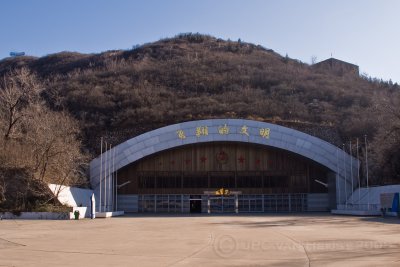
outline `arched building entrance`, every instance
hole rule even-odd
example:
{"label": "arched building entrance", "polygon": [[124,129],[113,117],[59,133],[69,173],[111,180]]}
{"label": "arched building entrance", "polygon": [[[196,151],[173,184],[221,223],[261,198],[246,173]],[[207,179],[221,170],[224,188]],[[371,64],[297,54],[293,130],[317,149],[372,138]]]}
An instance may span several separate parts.
{"label": "arched building entrance", "polygon": [[[186,122],[168,126],[135,137],[115,147],[115,151],[108,151],[102,155],[103,165],[99,157],[91,161],[91,183],[96,195],[99,209],[110,210],[117,208],[129,212],[204,212],[209,213],[232,212],[291,212],[325,210],[335,207],[337,203],[342,203],[351,192],[351,174],[358,171],[358,161],[338,148],[322,140],[298,131],[277,125],[257,121],[229,119],[217,119]],[[111,158],[114,154],[113,168],[107,170],[105,159]]]}

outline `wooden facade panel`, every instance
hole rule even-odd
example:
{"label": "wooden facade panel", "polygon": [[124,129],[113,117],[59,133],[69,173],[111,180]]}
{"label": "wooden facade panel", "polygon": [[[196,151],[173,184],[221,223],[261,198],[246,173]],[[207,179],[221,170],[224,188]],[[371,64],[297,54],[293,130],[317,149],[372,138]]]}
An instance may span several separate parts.
{"label": "wooden facade panel", "polygon": [[162,153],[150,156],[134,164],[136,171],[174,171],[191,172],[214,171],[266,171],[270,170],[279,171],[288,171],[295,174],[305,173],[307,166],[304,159],[283,151],[273,150],[268,150],[264,148],[253,145],[239,144],[220,144],[216,145],[208,144],[202,145],[194,145],[163,152]]}
{"label": "wooden facade panel", "polygon": [[320,184],[314,182],[314,178],[325,182],[327,178],[327,170],[312,162],[288,152],[250,144],[236,143],[208,143],[186,146],[166,151],[145,158],[123,169],[118,172],[118,184],[131,180],[130,184],[120,189],[120,194],[201,194],[206,190],[221,187],[240,189],[243,193],[254,194],[324,192]]}

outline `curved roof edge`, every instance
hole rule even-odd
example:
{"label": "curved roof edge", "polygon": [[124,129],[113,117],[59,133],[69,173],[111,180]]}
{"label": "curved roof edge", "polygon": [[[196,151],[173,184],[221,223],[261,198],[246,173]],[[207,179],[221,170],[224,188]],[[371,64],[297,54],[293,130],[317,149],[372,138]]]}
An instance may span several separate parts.
{"label": "curved roof edge", "polygon": [[[352,157],[344,151],[333,145],[321,139],[293,129],[274,124],[257,121],[240,119],[211,119],[207,120],[202,120],[185,122],[171,125],[151,131],[130,139],[114,147],[115,151],[115,170],[118,170],[147,156],[165,150],[185,145],[192,144],[210,142],[240,142],[258,144],[281,149],[300,155],[324,166],[343,177],[350,177],[351,173],[357,173],[359,164],[358,160]],[[100,171],[100,156],[90,161],[90,178],[93,189],[97,187],[99,183]],[[107,150],[102,156],[104,162],[106,158],[110,156],[111,152]]]}

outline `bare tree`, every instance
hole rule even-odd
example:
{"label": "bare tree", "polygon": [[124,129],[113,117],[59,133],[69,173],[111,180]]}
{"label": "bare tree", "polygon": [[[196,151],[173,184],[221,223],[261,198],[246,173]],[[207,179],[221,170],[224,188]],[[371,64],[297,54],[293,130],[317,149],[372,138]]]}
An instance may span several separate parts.
{"label": "bare tree", "polygon": [[70,115],[65,112],[54,112],[43,106],[39,106],[29,117],[26,126],[29,130],[26,134],[26,140],[32,152],[31,159],[32,165],[36,178],[42,181],[64,185],[79,184],[85,183],[84,175],[81,173],[85,169],[84,165],[87,160],[86,156],[82,153],[80,140],[78,139],[80,131],[79,125]]}
{"label": "bare tree", "polygon": [[26,108],[31,104],[39,99],[39,95],[42,88],[33,74],[31,74],[29,70],[25,68],[10,71],[10,72],[4,76],[0,84],[0,116],[3,117],[4,123],[2,129],[5,139],[8,139],[14,135],[22,119],[26,114]]}
{"label": "bare tree", "polygon": [[33,74],[26,67],[11,71],[4,76],[0,86],[0,130],[3,137],[0,142],[3,149],[0,153],[1,167],[14,168],[26,168],[32,170],[35,178],[45,182],[82,183],[82,176],[78,175],[82,163],[86,160],[80,150],[81,144],[78,138],[80,130],[76,121],[64,112],[56,112],[49,109],[40,98],[42,86]]}
{"label": "bare tree", "polygon": [[313,65],[317,63],[317,56],[313,55],[312,57],[311,55],[311,65]]}
{"label": "bare tree", "polygon": [[398,182],[400,178],[400,107],[399,109],[400,99],[399,95],[395,95],[391,98],[385,100],[384,105],[378,106],[380,113],[378,132],[375,137],[371,145],[372,149],[371,157],[376,161],[372,163],[373,170],[380,183],[384,182],[388,183],[393,182]]}

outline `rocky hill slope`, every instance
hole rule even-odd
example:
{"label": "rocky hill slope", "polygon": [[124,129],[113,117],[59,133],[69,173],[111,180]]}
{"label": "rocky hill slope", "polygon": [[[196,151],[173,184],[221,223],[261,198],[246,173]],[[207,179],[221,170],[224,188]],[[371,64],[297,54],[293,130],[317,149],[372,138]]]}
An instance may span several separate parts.
{"label": "rocky hill slope", "polygon": [[[136,135],[159,127],[178,122],[208,118],[243,118],[274,122],[307,132],[340,146],[352,140],[354,145],[356,138],[364,141],[364,135],[368,135],[373,173],[377,184],[400,179],[400,137],[399,129],[400,113],[399,109],[400,87],[396,84],[353,74],[329,72],[276,53],[270,49],[241,41],[228,41],[201,34],[181,34],[175,37],[137,46],[130,50],[109,51],[98,54],[86,54],[63,52],[38,58],[25,56],[0,60],[0,76],[6,75],[11,69],[25,67],[35,73],[43,86],[41,96],[53,112],[67,111],[78,121],[81,129],[82,149],[90,157],[99,153],[99,139],[102,135],[108,143],[116,144]],[[363,157],[364,151],[362,146],[358,152]]]}

